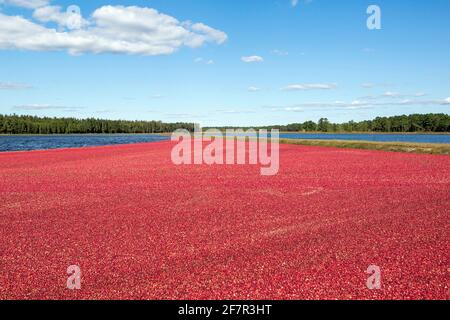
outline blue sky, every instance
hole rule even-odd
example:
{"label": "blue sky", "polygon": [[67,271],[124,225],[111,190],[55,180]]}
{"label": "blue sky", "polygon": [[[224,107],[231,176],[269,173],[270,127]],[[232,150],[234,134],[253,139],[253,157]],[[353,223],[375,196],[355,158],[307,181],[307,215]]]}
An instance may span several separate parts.
{"label": "blue sky", "polygon": [[[317,119],[324,117],[336,122],[369,119],[379,116],[416,113],[440,112],[450,113],[450,2],[446,0],[423,1],[301,0],[294,6],[291,0],[170,0],[124,1],[0,0],[0,113],[32,114],[42,116],[88,117],[174,121],[193,121],[210,126],[225,126],[283,124]],[[377,4],[381,10],[382,30],[369,30],[366,26],[367,6]],[[67,14],[66,9],[72,5],[78,6],[82,14]]]}

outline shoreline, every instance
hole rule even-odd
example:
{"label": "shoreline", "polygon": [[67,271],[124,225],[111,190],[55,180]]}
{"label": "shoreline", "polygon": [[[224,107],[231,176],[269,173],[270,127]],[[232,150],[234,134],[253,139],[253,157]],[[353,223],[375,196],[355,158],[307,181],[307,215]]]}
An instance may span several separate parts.
{"label": "shoreline", "polygon": [[[450,135],[450,132],[358,132],[331,132],[309,131],[305,132],[301,131],[280,131],[279,134],[300,134],[313,135],[317,134],[330,135],[357,135],[361,134],[368,135]],[[169,136],[173,134],[172,132],[166,132],[162,133],[79,133],[39,134],[5,134],[1,133],[0,136],[64,136],[77,135],[81,136],[102,135],[108,136],[106,135],[154,135]]]}
{"label": "shoreline", "polygon": [[165,136],[169,136],[173,133],[69,133],[67,134],[0,134],[0,137],[5,136],[33,136],[37,137],[44,136],[50,137],[55,136],[97,136],[102,135],[100,136],[119,135],[125,136],[132,135],[146,135]]}
{"label": "shoreline", "polygon": [[[450,144],[432,143],[399,142],[380,142],[356,140],[331,140],[303,139],[296,139],[280,138],[279,143],[284,144],[334,148],[369,150],[419,154],[450,155]],[[73,150],[88,148],[97,148],[117,146],[128,146],[142,144],[151,144],[171,141],[169,140],[161,140],[163,141],[141,142],[133,143],[115,144],[95,145],[91,146],[77,147],[54,148],[25,150],[8,150],[0,151],[0,154],[21,152],[20,153],[44,151]],[[230,137],[225,137],[225,139],[229,139]],[[248,137],[246,139],[248,142]]]}

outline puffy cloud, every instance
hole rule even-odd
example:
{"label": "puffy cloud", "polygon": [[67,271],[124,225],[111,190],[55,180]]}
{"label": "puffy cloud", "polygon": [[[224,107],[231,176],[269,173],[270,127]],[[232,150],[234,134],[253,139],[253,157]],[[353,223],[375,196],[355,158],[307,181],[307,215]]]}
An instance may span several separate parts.
{"label": "puffy cloud", "polygon": [[201,34],[205,35],[208,39],[208,40],[213,41],[219,44],[220,44],[224,43],[227,39],[228,38],[226,34],[226,33],[223,32],[210,27],[202,23],[196,23],[191,26],[192,30]]}
{"label": "puffy cloud", "polygon": [[33,13],[33,17],[37,20],[41,22],[53,22],[57,23],[61,27],[72,29],[79,29],[89,25],[89,22],[82,17],[78,7],[74,6],[69,7],[65,12],[62,12],[60,6],[45,6],[36,9]]}
{"label": "puffy cloud", "polygon": [[282,90],[287,91],[298,91],[317,90],[328,90],[335,89],[337,88],[337,84],[331,83],[332,84],[324,83],[317,83],[313,84],[292,84],[282,88]]}
{"label": "puffy cloud", "polygon": [[[57,30],[38,24],[19,16],[10,16],[0,13],[0,49],[13,49],[39,51],[57,51],[66,50],[71,54],[96,53],[115,53],[153,55],[171,54],[183,46],[198,47],[208,42],[223,43],[227,38],[225,33],[200,23],[181,22],[171,16],[160,13],[156,10],[151,8],[115,6],[103,6],[93,12],[90,25],[80,16],[80,29],[72,28],[61,30]],[[60,7],[50,6],[36,9],[33,17],[42,22],[52,21],[59,24],[60,28],[68,28],[71,14],[61,12]]]}
{"label": "puffy cloud", "polygon": [[243,56],[241,59],[242,61],[246,63],[262,62],[265,60],[260,56],[255,55],[251,56]]}

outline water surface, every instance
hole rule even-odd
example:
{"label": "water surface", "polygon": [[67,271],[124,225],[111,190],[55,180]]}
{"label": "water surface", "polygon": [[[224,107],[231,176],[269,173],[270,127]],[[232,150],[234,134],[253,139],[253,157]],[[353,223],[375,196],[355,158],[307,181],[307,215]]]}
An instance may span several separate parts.
{"label": "water surface", "polygon": [[[143,134],[136,135],[134,134],[93,134],[91,135],[22,135],[0,136],[0,151],[17,151],[36,150],[98,146],[124,144],[128,144],[160,141],[169,140],[169,136]],[[424,143],[437,143],[450,144],[450,135],[444,134],[327,134],[317,133],[313,134],[301,133],[281,133],[279,138],[300,139],[325,140],[353,140],[383,142],[401,142]]]}
{"label": "water surface", "polygon": [[279,138],[300,139],[327,140],[356,140],[363,141],[386,142],[401,142],[424,143],[441,143],[450,144],[450,135],[446,134],[350,134],[329,134],[319,133],[315,134],[299,133],[282,133]]}
{"label": "water surface", "polygon": [[167,136],[141,134],[137,135],[131,134],[93,134],[91,135],[34,135],[0,136],[0,151],[17,151],[36,150],[85,147],[137,143],[163,141],[171,138]]}

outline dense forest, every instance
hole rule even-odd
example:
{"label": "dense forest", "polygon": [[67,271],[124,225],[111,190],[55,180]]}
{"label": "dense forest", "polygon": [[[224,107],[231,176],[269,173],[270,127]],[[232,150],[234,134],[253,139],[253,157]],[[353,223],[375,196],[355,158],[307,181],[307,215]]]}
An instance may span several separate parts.
{"label": "dense forest", "polygon": [[160,121],[134,121],[91,119],[61,118],[54,118],[30,116],[6,115],[0,115],[0,134],[79,134],[124,133],[155,133],[172,132],[180,128],[187,129],[193,132],[194,124],[190,123],[164,123]]}
{"label": "dense forest", "polygon": [[[57,118],[11,115],[0,115],[0,134],[65,134],[76,133],[80,134],[105,133],[158,133],[171,132],[181,128],[193,131],[194,123],[164,123],[160,121],[135,121],[95,119]],[[399,133],[418,132],[450,132],[450,115],[444,114],[414,114],[408,116],[378,117],[372,120],[357,122],[352,121],[339,124],[333,123],[324,118],[320,119],[317,123],[313,121],[283,125],[277,125],[259,128],[277,129],[281,131],[294,132],[306,131],[311,132],[395,132]]]}
{"label": "dense forest", "polygon": [[376,132],[399,133],[428,132],[450,132],[450,115],[444,114],[415,114],[407,116],[407,115],[387,117],[378,117],[373,120],[362,121],[360,122],[351,121],[339,124],[330,122],[327,118],[320,119],[317,123],[313,121],[308,121],[301,123],[294,123],[286,125],[276,125],[257,128],[260,129],[279,129],[280,131],[295,132]]}

